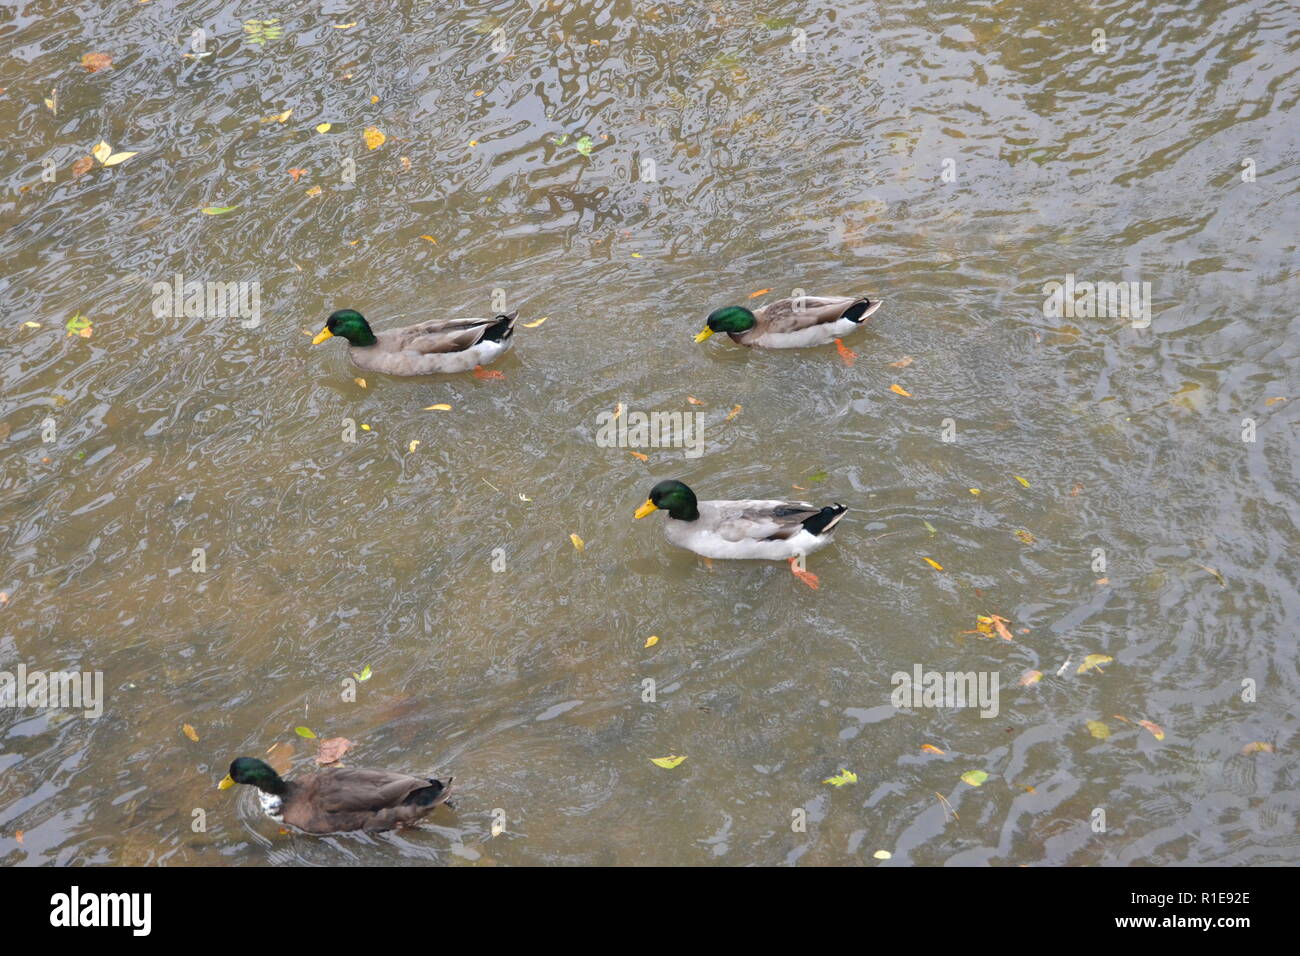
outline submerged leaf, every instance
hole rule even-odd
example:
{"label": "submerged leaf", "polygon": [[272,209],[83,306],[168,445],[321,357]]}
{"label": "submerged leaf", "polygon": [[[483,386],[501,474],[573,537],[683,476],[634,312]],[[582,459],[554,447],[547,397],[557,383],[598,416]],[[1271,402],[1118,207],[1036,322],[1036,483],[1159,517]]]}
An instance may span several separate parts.
{"label": "submerged leaf", "polygon": [[1106,723],[1099,721],[1091,720],[1086,722],[1086,726],[1093,737],[1099,739],[1107,739],[1110,735],[1110,729]]}
{"label": "submerged leaf", "polygon": [[1094,669],[1102,673],[1100,665],[1112,662],[1113,658],[1109,656],[1101,654],[1092,654],[1086,656],[1084,660],[1078,668],[1077,673],[1081,674]]}

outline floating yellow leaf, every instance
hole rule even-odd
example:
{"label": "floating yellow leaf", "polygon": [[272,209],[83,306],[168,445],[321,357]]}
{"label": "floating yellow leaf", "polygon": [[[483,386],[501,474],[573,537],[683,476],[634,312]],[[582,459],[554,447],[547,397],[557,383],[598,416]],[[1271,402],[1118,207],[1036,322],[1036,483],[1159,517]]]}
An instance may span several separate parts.
{"label": "floating yellow leaf", "polygon": [[928,557],[923,556],[923,560],[933,568],[939,571],[943,571],[944,569],[942,565],[932,559]]}
{"label": "floating yellow leaf", "polygon": [[315,127],[317,132],[323,134],[328,132],[332,128],[332,124],[328,122],[323,122]]}
{"label": "floating yellow leaf", "polygon": [[911,393],[907,391],[898,384],[891,384],[890,391],[905,397],[911,397]]}
{"label": "floating yellow leaf", "polygon": [[92,154],[99,162],[103,163],[112,153],[112,147],[106,142],[101,140],[92,150]]}
{"label": "floating yellow leaf", "polygon": [[960,779],[969,785],[975,787],[981,786],[988,778],[987,772],[980,770],[971,770],[962,774]]}
{"label": "floating yellow leaf", "polygon": [[1150,732],[1157,740],[1163,740],[1165,736],[1163,729],[1158,725],[1153,722],[1146,720],[1138,721],[1139,725]]}
{"label": "floating yellow leaf", "polygon": [[365,142],[368,148],[372,150],[377,148],[383,144],[386,140],[386,135],[374,126],[370,126],[365,129],[363,134]]}
{"label": "floating yellow leaf", "polygon": [[413,453],[418,448],[421,443],[420,440],[411,440],[408,446],[408,453]]}
{"label": "floating yellow leaf", "polygon": [[646,648],[652,647],[657,644],[659,640],[658,636],[653,635],[647,638],[643,646]]}
{"label": "floating yellow leaf", "polygon": [[349,29],[356,26],[357,22],[356,21],[344,24],[332,24],[333,28],[342,30]]}
{"label": "floating yellow leaf", "polygon": [[1110,735],[1110,729],[1106,723],[1099,721],[1087,721],[1086,724],[1090,733],[1094,738],[1101,739],[1107,739]]}
{"label": "floating yellow leaf", "polygon": [[290,118],[293,112],[292,108],[281,113],[262,118],[258,122],[265,124],[275,122],[283,124]]}
{"label": "floating yellow leaf", "polygon": [[425,234],[418,237],[420,238],[434,244],[437,244],[437,240],[433,236]]}
{"label": "floating yellow leaf", "polygon": [[318,185],[310,186],[306,191],[306,195],[310,197],[319,196],[322,192],[322,187]]}
{"label": "floating yellow leaf", "polygon": [[1041,680],[1043,676],[1042,672],[1037,670],[1028,670],[1019,678],[1018,683],[1021,686],[1029,686]]}
{"label": "floating yellow leaf", "polygon": [[1242,748],[1240,752],[1243,755],[1250,755],[1258,753],[1274,753],[1275,749],[1274,745],[1270,743],[1256,741],[1249,743]]}
{"label": "floating yellow leaf", "polygon": [[947,753],[936,746],[929,744],[923,744],[920,749],[924,752],[941,755]]}
{"label": "floating yellow leaf", "polygon": [[1016,531],[1015,534],[1024,544],[1034,544],[1036,540],[1032,533],[1022,529]]}
{"label": "floating yellow leaf", "polygon": [[825,779],[821,782],[837,787],[841,787],[848,784],[856,783],[858,779],[856,774],[841,767],[839,774]]}
{"label": "floating yellow leaf", "polygon": [[363,389],[368,387],[365,379],[360,377],[356,377],[352,380]]}
{"label": "floating yellow leaf", "polygon": [[534,328],[538,327],[548,320],[549,316],[545,316],[531,323],[524,323],[523,328]]}
{"label": "floating yellow leaf", "polygon": [[1027,488],[1031,486],[1028,481],[1022,477],[1017,475],[1012,476],[1023,486]]}
{"label": "floating yellow leaf", "polygon": [[372,95],[370,100],[371,104],[377,104],[379,101],[379,96],[375,95]]}
{"label": "floating yellow leaf", "polygon": [[371,431],[371,425],[363,423],[360,426],[361,429],[365,431]]}
{"label": "floating yellow leaf", "polygon": [[1077,669],[1077,673],[1081,674],[1094,669],[1101,673],[1101,669],[1100,665],[1114,661],[1112,657],[1101,654],[1092,654],[1086,656],[1084,660]]}
{"label": "floating yellow leaf", "polygon": [[582,538],[575,533],[571,533],[569,537],[575,549],[580,552],[585,552],[585,544]]}
{"label": "floating yellow leaf", "polygon": [[184,724],[182,730],[185,736],[193,742],[199,742],[199,735],[193,726],[189,724]]}
{"label": "floating yellow leaf", "polygon": [[1271,406],[1277,403],[1283,402],[1287,400],[1286,397],[1271,397],[1266,400],[1265,403],[1266,406]]}
{"label": "floating yellow leaf", "polygon": [[726,417],[724,421],[728,422],[734,419],[742,410],[743,406],[739,404],[736,404]]}
{"label": "floating yellow leaf", "polygon": [[873,853],[873,858],[881,860],[887,860],[892,858],[892,854],[888,851],[884,850],[878,850]]}
{"label": "floating yellow leaf", "polygon": [[439,403],[424,408],[423,410],[451,410],[453,406],[443,403]]}
{"label": "floating yellow leaf", "polygon": [[651,762],[660,767],[666,769],[673,769],[682,763],[686,758],[685,756],[669,755],[671,756],[656,758],[650,758]]}
{"label": "floating yellow leaf", "polygon": [[31,321],[27,321],[22,324],[26,327],[31,328],[40,328],[41,324],[37,322]]}
{"label": "floating yellow leaf", "polygon": [[981,494],[981,490],[977,488],[971,488],[967,490],[974,496],[978,496]]}

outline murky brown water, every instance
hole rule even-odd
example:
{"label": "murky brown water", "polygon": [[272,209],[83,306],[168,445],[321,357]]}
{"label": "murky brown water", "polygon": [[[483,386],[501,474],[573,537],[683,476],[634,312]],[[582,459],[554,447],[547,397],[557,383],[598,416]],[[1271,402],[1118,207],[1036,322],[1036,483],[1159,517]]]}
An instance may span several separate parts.
{"label": "murky brown water", "polygon": [[[34,4],[0,10],[3,300],[0,668],[103,671],[108,703],[97,721],[63,711],[0,709],[0,862],[73,863],[868,863],[883,848],[900,864],[1282,863],[1300,861],[1297,784],[1295,307],[1300,16],[1291,2],[548,4],[249,5]],[[458,807],[403,835],[313,839],[280,834],[247,791],[215,790],[230,758],[294,740],[296,773],[313,763],[297,726],[358,743],[347,762],[457,776]],[[660,477],[685,477],[704,497],[809,496],[852,506],[834,545],[808,559],[822,589],[808,590],[782,564],[703,564],[631,514]],[[339,344],[308,346],[328,311],[348,304],[373,318],[490,314],[498,288],[526,324],[498,379],[354,380]],[[763,354],[690,338],[715,306],[795,290],[885,297],[847,367],[833,349]],[[630,411],[702,411],[706,453],[598,447],[598,416],[622,403]],[[1001,711],[892,707],[890,675],[915,667],[999,674]],[[1152,283],[1150,327],[1115,317],[1044,318],[1043,283],[1066,278]],[[154,314],[152,285],[179,273],[192,282],[260,282],[261,323]],[[101,140],[138,156],[73,177],[71,168]],[[991,613],[1009,619],[1013,642],[966,633]],[[283,34],[258,45],[241,21],[274,18]],[[341,682],[368,664],[374,675],[346,702]],[[92,51],[111,55],[112,68],[89,74],[78,61]],[[1103,673],[1076,673],[1087,654],[1113,656]],[[821,782],[844,767],[859,779],[839,789]],[[93,323],[89,338],[66,331],[77,312]],[[647,758],[687,755],[672,771]]]}

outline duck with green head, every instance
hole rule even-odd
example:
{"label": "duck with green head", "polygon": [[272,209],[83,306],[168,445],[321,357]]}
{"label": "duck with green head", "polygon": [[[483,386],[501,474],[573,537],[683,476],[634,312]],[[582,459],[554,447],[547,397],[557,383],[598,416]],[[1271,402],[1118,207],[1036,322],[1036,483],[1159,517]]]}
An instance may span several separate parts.
{"label": "duck with green head", "polygon": [[491,319],[469,318],[428,321],[405,327],[374,332],[362,313],[352,309],[340,309],[331,314],[322,330],[313,339],[313,346],[336,336],[347,341],[349,358],[357,368],[367,371],[403,376],[409,376],[469,371],[494,361],[512,347],[517,312],[498,315]]}
{"label": "duck with green head", "polygon": [[240,784],[257,787],[262,810],[275,821],[315,835],[362,830],[372,832],[413,824],[446,801],[451,792],[452,777],[446,782],[387,771],[339,768],[313,773],[292,781],[286,781],[268,764],[256,758],[240,757],[231,763],[228,776],[218,784],[221,790]]}
{"label": "duck with green head", "polygon": [[858,329],[880,307],[881,302],[864,298],[803,296],[778,300],[754,311],[742,306],[729,306],[717,309],[708,316],[705,328],[695,336],[695,342],[703,342],[715,333],[727,333],[733,341],[746,346],[766,348],[797,348],[825,345]]}
{"label": "duck with green head", "polygon": [[669,542],[707,558],[785,560],[802,557],[828,544],[834,529],[847,512],[847,508],[839,504],[821,507],[802,501],[772,500],[699,500],[688,486],[678,480],[665,480],[656,484],[633,517],[640,519],[658,510],[666,511],[664,534]]}

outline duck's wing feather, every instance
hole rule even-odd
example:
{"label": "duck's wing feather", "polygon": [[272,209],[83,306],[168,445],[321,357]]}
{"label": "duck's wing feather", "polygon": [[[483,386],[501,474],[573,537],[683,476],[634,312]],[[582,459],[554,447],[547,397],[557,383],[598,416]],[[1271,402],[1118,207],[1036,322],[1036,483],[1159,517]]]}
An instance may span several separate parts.
{"label": "duck's wing feather", "polygon": [[849,297],[822,297],[806,296],[801,299],[787,298],[768,304],[755,313],[756,323],[754,331],[762,333],[791,333],[815,326],[838,321],[852,305],[866,300]]}
{"label": "duck's wing feather", "polygon": [[505,321],[509,329],[518,313],[511,314],[489,318],[464,318],[433,320],[400,329],[376,333],[379,343],[391,351],[410,351],[422,354],[446,353],[465,351],[478,344],[489,330],[499,326]]}
{"label": "duck's wing feather", "polygon": [[348,768],[338,768],[313,774],[304,781],[306,796],[314,807],[329,814],[346,813],[373,813],[399,806],[419,791],[435,785],[429,780],[397,772]]}
{"label": "duck's wing feather", "polygon": [[804,521],[820,513],[821,509],[807,502],[776,500],[741,500],[737,501],[707,501],[698,503],[701,519],[709,529],[728,541],[757,540],[783,540],[793,536],[802,529]]}

